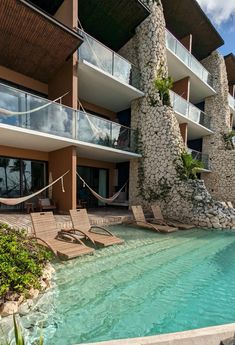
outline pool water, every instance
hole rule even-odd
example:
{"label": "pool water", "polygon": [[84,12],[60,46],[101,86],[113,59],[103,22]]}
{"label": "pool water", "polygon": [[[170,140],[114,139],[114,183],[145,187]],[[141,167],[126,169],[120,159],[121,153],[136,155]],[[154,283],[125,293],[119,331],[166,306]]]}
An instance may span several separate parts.
{"label": "pool water", "polygon": [[125,239],[126,244],[97,250],[94,256],[87,256],[61,264],[56,264],[55,287],[38,302],[32,315],[22,318],[23,325],[26,319],[34,318],[38,326],[30,329],[32,339],[38,334],[39,328],[43,326],[43,332],[47,345],[72,345],[82,343],[133,337],[154,335],[234,322],[235,318],[235,232],[198,230],[181,231],[167,235],[121,226],[116,226],[112,228],[115,234]]}

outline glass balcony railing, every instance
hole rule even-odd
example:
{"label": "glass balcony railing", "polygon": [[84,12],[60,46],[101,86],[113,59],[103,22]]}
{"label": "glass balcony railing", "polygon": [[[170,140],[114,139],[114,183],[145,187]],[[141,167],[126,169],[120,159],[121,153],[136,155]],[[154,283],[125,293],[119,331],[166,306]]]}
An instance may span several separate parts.
{"label": "glass balcony railing", "polygon": [[121,81],[126,83],[136,88],[140,89],[140,75],[139,71],[135,66],[125,59],[104,45],[88,34],[83,31],[79,29],[79,32],[84,39],[84,41],[79,48],[79,58],[83,59],[97,67],[103,71],[115,77]]}
{"label": "glass balcony railing", "polygon": [[202,162],[205,170],[210,170],[209,156],[208,154],[204,154],[201,152],[188,148],[189,149],[187,149],[190,154],[191,152],[191,154],[193,158],[198,160]]}
{"label": "glass balcony railing", "polygon": [[180,114],[184,116],[192,121],[197,123],[209,129],[211,129],[211,118],[201,110],[171,90],[170,93],[171,104],[174,110],[175,111]]}
{"label": "glass balcony railing", "polygon": [[[7,115],[0,111],[0,124],[5,124],[41,132],[62,137],[95,144],[131,152],[137,152],[136,136],[136,132],[128,127],[123,126],[119,124],[84,112],[78,111],[55,102],[53,102],[48,106],[35,112],[21,115]],[[50,101],[5,85],[0,83],[0,108],[9,110],[13,112],[23,112],[31,110],[47,105]]]}
{"label": "glass balcony railing", "polygon": [[167,48],[171,51],[189,68],[202,80],[206,83],[213,88],[213,80],[212,76],[198,60],[176,39],[176,37],[167,30],[166,31],[166,44]]}
{"label": "glass balcony railing", "polygon": [[229,94],[228,98],[229,104],[230,107],[234,109],[235,109],[235,98],[231,95]]}

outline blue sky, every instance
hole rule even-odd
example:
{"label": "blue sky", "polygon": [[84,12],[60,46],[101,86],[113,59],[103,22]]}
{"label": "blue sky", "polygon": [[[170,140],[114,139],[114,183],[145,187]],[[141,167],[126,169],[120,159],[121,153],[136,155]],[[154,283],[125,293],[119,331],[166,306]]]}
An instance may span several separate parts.
{"label": "blue sky", "polygon": [[225,42],[224,46],[219,49],[222,54],[226,55],[232,52],[235,56],[235,0],[197,0],[202,8],[206,13],[222,37]]}

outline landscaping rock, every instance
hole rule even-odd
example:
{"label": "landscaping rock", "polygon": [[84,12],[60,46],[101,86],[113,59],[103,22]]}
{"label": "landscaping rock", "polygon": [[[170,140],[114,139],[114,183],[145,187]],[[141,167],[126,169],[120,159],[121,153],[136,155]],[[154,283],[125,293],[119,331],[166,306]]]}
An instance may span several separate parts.
{"label": "landscaping rock", "polygon": [[8,301],[4,303],[3,303],[0,308],[0,315],[4,317],[7,316],[12,315],[18,312],[18,302],[16,301]]}

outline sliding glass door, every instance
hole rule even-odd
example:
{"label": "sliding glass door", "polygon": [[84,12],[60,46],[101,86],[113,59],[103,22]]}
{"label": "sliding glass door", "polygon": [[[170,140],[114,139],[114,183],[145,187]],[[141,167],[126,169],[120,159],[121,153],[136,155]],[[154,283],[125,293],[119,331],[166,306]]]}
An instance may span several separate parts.
{"label": "sliding glass door", "polygon": [[[93,190],[103,197],[108,197],[108,170],[106,169],[97,168],[81,166],[77,166],[77,170],[79,174]],[[94,208],[100,206],[104,206],[105,204],[96,198],[82,182],[78,177],[77,179],[77,200],[84,202],[86,207],[90,208]]]}
{"label": "sliding glass door", "polygon": [[[19,159],[7,157],[0,157],[0,197],[5,198],[17,198],[17,197],[29,195],[39,190],[45,186],[47,182],[47,163],[45,162]],[[0,204],[0,209],[20,209],[24,206],[22,204],[12,207],[8,207],[4,204]]]}

